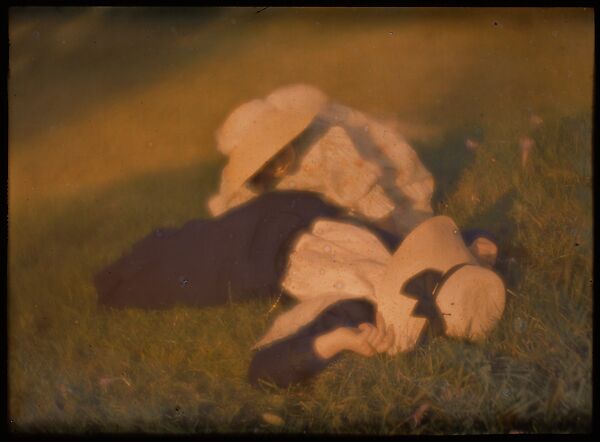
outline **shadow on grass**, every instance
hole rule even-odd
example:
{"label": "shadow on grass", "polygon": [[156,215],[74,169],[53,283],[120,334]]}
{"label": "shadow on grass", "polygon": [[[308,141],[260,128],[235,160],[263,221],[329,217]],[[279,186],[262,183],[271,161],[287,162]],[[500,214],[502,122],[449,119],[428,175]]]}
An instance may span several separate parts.
{"label": "shadow on grass", "polygon": [[512,208],[518,195],[516,189],[512,188],[502,196],[492,205],[484,211],[476,213],[466,220],[465,225],[466,228],[478,228],[482,226],[495,235],[498,241],[498,257],[496,266],[496,270],[504,277],[507,286],[512,287],[516,286],[523,276],[522,271],[518,266],[514,265],[515,259],[520,260],[526,255],[526,250],[517,241],[517,225],[514,219],[509,215]]}
{"label": "shadow on grass", "polygon": [[454,193],[461,174],[473,161],[475,157],[474,153],[469,150],[465,147],[465,141],[468,134],[473,131],[464,127],[460,127],[450,131],[442,138],[440,142],[433,146],[425,146],[418,142],[413,142],[415,148],[419,153],[420,158],[425,166],[432,174],[435,180],[435,187],[431,203],[433,207],[437,207],[444,202],[446,198]]}

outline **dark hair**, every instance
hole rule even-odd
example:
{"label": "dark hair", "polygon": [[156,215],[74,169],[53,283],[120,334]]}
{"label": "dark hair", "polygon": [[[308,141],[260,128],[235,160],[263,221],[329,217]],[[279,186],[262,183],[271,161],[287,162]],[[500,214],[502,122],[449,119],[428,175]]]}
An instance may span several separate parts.
{"label": "dark hair", "polygon": [[272,189],[291,167],[296,162],[296,153],[292,142],[284,147],[281,151],[268,162],[248,180],[248,185],[256,191],[263,192]]}

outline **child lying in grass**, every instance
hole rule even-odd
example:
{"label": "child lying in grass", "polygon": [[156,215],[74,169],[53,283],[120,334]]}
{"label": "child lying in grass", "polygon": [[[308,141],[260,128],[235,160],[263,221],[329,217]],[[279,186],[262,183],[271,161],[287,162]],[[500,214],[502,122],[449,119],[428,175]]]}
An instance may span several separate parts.
{"label": "child lying in grass", "polygon": [[450,336],[476,339],[486,334],[503,312],[504,290],[501,280],[486,267],[494,263],[497,249],[486,232],[463,232],[462,238],[448,217],[434,217],[421,224],[398,246],[401,239],[375,226],[349,218],[337,207],[325,202],[316,194],[296,191],[279,191],[265,193],[215,219],[190,221],[181,228],[157,230],[136,244],[131,251],[96,275],[95,280],[100,303],[111,307],[168,308],[176,304],[201,307],[254,298],[271,297],[281,293],[300,301],[295,307],[280,316],[258,344],[249,371],[250,382],[256,384],[262,379],[268,379],[280,386],[308,380],[316,375],[347,349],[366,356],[385,351],[391,354],[413,348],[427,329]]}
{"label": "child lying in grass", "polygon": [[431,334],[478,340],[489,332],[501,315],[504,307],[504,286],[501,280],[489,267],[495,263],[497,248],[484,231],[463,232],[462,238],[451,218],[437,216],[423,222],[403,240],[392,255],[377,236],[366,226],[359,226],[346,222],[319,219],[295,241],[282,282],[283,290],[301,302],[278,317],[268,332],[257,344],[249,372],[251,382],[258,383],[260,379],[267,379],[281,386],[311,378],[335,360],[343,352],[349,350],[365,356],[386,352],[393,355],[400,351],[408,351]]}
{"label": "child lying in grass", "polygon": [[391,123],[384,123],[348,107],[329,101],[322,92],[311,86],[299,84],[279,88],[261,100],[256,99],[241,105],[230,114],[217,133],[217,144],[219,151],[228,156],[228,162],[223,171],[219,192],[209,200],[209,209],[213,215],[218,215],[266,191],[260,179],[249,180],[266,162],[277,156],[278,160],[273,163],[279,179],[274,187],[279,190],[304,190],[319,193],[325,200],[342,208],[348,213],[376,224],[394,233],[403,235],[432,214],[430,201],[433,190],[433,179],[412,148]]}

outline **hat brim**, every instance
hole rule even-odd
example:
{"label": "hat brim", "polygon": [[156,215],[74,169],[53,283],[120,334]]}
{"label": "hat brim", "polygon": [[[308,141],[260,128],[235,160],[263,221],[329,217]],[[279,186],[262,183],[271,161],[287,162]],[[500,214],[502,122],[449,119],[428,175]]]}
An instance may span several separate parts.
{"label": "hat brim", "polygon": [[[229,152],[229,160],[223,171],[222,184],[222,194],[232,194],[257,172],[284,147],[298,136],[307,128],[326,102],[326,96],[316,88],[305,85],[293,85],[276,90],[264,100],[254,100],[243,105],[234,111],[219,131],[218,139],[226,146],[220,146],[220,150]],[[235,133],[231,140],[223,132],[231,131]]]}
{"label": "hat brim", "polygon": [[309,125],[316,113],[300,115],[296,113],[279,111],[271,111],[263,115],[263,119],[254,123],[255,127],[248,133],[240,146],[231,153],[229,160],[223,171],[223,181],[228,183],[230,192],[240,187],[257,172],[284,147],[305,130]]}
{"label": "hat brim", "polygon": [[473,341],[482,340],[496,324],[502,315],[505,305],[505,287],[501,278],[491,270],[480,266],[466,265],[454,273],[440,288],[436,298],[436,303],[445,321],[445,334],[452,337],[463,338]]}
{"label": "hat brim", "polygon": [[422,317],[415,317],[411,315],[418,301],[414,297],[402,292],[404,283],[412,277],[428,269],[444,273],[457,264],[467,263],[477,265],[477,261],[464,243],[457,226],[452,219],[446,216],[435,216],[421,223],[405,238],[391,259],[379,291],[377,297],[378,308],[387,324],[393,325],[395,333],[395,345],[387,352],[391,354],[411,350],[416,344],[427,319]]}

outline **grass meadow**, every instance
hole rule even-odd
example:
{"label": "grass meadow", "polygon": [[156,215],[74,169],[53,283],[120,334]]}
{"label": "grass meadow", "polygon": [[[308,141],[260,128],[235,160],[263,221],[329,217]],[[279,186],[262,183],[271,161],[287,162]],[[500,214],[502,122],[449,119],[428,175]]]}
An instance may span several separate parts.
{"label": "grass meadow", "polygon": [[[264,9],[10,8],[9,100],[8,383],[9,429],[15,432],[290,433],[438,434],[442,433],[589,432],[592,425],[593,236],[592,181],[593,12],[588,9]],[[216,152],[213,133],[234,106],[284,84],[300,81],[314,84],[339,101],[378,116],[399,118],[407,137],[436,178],[435,213],[451,215],[461,227],[483,227],[496,233],[500,242],[499,268],[509,289],[504,317],[485,343],[477,346],[440,337],[409,354],[366,358],[348,354],[309,385],[278,389],[268,385],[254,390],[245,379],[253,345],[283,306],[271,312],[267,301],[200,309],[178,307],[170,311],[108,310],[98,308],[91,277],[155,227],[180,226],[193,217],[207,217],[206,200],[217,187],[224,159]],[[518,140],[525,135],[535,142],[526,167],[522,167]],[[464,147],[467,139],[478,141],[474,150]]]}

